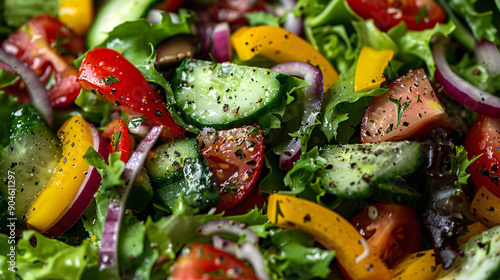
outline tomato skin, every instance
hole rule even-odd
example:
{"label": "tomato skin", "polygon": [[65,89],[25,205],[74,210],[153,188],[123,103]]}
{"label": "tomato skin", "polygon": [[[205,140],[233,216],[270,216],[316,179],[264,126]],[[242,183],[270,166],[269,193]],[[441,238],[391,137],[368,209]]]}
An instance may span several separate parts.
{"label": "tomato skin", "polygon": [[246,214],[257,207],[259,209],[263,209],[264,205],[267,203],[269,195],[265,193],[260,193],[257,186],[252,188],[248,195],[239,203],[229,210],[225,211],[225,216],[229,216],[242,215]]}
{"label": "tomato skin", "polygon": [[499,181],[500,171],[498,167],[500,166],[500,152],[498,148],[500,145],[500,139],[499,135],[500,127],[500,118],[493,118],[480,115],[475,121],[467,136],[465,144],[465,148],[468,154],[469,160],[481,154],[484,154],[476,160],[468,167],[467,172],[471,175],[470,178],[477,188],[484,186],[497,197],[500,197],[500,190]]}
{"label": "tomato skin", "polygon": [[177,125],[167,110],[162,98],[151,86],[146,79],[137,68],[120,54],[113,50],[101,47],[97,47],[89,51],[86,55],[79,70],[77,79],[85,90],[89,90],[101,95],[118,106],[129,115],[134,116],[144,115],[147,120],[165,126],[173,138],[185,136],[181,127]]}
{"label": "tomato skin", "polygon": [[[399,0],[395,1],[383,0],[347,0],[348,3],[351,8],[356,14],[365,19],[374,19],[375,26],[383,31],[387,31],[402,21],[405,22],[408,30],[421,30],[431,28],[437,23],[443,23],[446,18],[446,15],[444,10],[439,4],[432,0]],[[423,15],[418,23],[416,23],[419,11],[425,6],[428,16],[428,22]]]}
{"label": "tomato skin", "polygon": [[252,133],[254,126],[244,126],[246,127],[217,131],[218,139],[213,143],[199,139],[200,149],[207,162],[212,169],[218,186],[219,186],[220,203],[216,208],[218,212],[226,211],[231,209],[243,200],[251,191],[258,179],[263,165],[264,157],[264,151],[262,131],[259,126],[258,133]]}
{"label": "tomato skin", "polygon": [[184,280],[188,279],[193,280],[204,280],[241,279],[256,280],[258,279],[253,270],[242,261],[227,253],[207,244],[197,243],[188,243],[182,251],[182,255],[179,257],[174,265],[173,273],[169,279],[176,280]]}
{"label": "tomato skin", "polygon": [[108,146],[110,153],[117,152],[121,152],[120,161],[127,162],[129,155],[131,147],[130,137],[127,126],[124,121],[120,118],[119,118],[112,121],[106,126],[104,131],[102,135],[108,142]]}
{"label": "tomato skin", "polygon": [[430,136],[433,129],[438,128],[451,132],[457,125],[446,112],[443,105],[437,96],[428,78],[423,69],[417,69],[402,76],[389,84],[389,90],[385,93],[373,99],[366,111],[361,124],[361,133],[360,137],[362,143],[377,143],[383,141],[397,141],[411,139],[421,139]]}
{"label": "tomato skin", "polygon": [[[397,265],[398,261],[410,253],[418,251],[422,240],[421,226],[417,214],[410,207],[403,205],[390,204],[386,202],[382,202],[366,208],[352,218],[351,222],[360,232],[362,236],[366,238],[371,251],[379,256],[391,268]],[[369,211],[373,210],[372,206],[377,209],[378,215],[369,216]]]}
{"label": "tomato skin", "polygon": [[[80,91],[81,87],[76,80],[77,73],[77,69],[72,66],[72,62],[76,55],[85,51],[83,38],[77,35],[55,18],[47,15],[39,15],[34,17],[24,26],[11,33],[7,39],[2,43],[2,49],[27,63],[29,67],[33,69],[40,78],[44,84],[53,82],[52,86],[47,90],[53,107],[60,108],[68,107],[73,104]],[[30,102],[29,96],[21,84],[6,89],[7,94],[12,94],[20,98],[20,103]],[[61,44],[56,49],[57,43],[66,42]]]}

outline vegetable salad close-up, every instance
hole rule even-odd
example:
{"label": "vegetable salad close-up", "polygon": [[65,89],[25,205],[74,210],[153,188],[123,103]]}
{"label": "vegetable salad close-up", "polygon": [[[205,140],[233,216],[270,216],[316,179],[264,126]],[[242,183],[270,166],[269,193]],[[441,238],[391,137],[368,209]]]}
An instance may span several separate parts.
{"label": "vegetable salad close-up", "polygon": [[500,0],[45,0],[0,0],[0,175],[4,183],[0,188],[0,279],[207,279],[413,279],[500,279]]}

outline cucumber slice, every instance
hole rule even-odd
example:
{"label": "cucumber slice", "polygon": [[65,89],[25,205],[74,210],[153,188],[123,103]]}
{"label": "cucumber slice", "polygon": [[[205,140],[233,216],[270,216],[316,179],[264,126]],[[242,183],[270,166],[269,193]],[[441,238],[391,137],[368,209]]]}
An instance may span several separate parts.
{"label": "cucumber slice", "polygon": [[466,256],[457,258],[451,268],[442,271],[438,279],[449,280],[453,279],[454,280],[495,280],[500,279],[500,226],[496,226],[470,239],[467,243],[460,246],[460,248]]}
{"label": "cucumber slice", "polygon": [[286,95],[282,86],[291,77],[273,72],[268,69],[223,63],[216,63],[198,60],[184,60],[180,67],[178,67],[172,82],[172,88],[175,94],[176,106],[188,123],[196,127],[201,128],[208,126],[221,130],[240,126],[251,123],[282,103]]}
{"label": "cucumber slice", "polygon": [[340,146],[334,145],[326,146],[320,149],[320,156],[326,160],[327,164],[326,168],[319,171],[318,176],[321,178],[326,191],[332,194],[343,197],[365,197],[370,195],[379,184],[387,182],[392,179],[411,173],[417,170],[421,162],[422,153],[422,149],[419,143],[406,141],[400,142],[385,142],[374,144],[351,144]]}
{"label": "cucumber slice", "polygon": [[[56,168],[62,155],[62,150],[60,142],[53,131],[39,118],[34,117],[37,113],[31,104],[25,104],[17,111],[13,113],[12,126],[11,131],[16,131],[11,135],[16,135],[11,140],[10,144],[0,152],[0,168],[4,182],[8,182],[8,171],[14,172],[15,180],[14,184],[11,183],[10,186],[15,185],[16,192],[15,199],[15,213],[17,218],[21,221],[27,212],[32,201],[42,188],[48,183]],[[4,195],[8,196],[8,188],[9,184],[5,184],[0,190]],[[18,126],[19,123],[24,123],[24,129],[20,130]],[[33,119],[39,120],[33,123]]]}
{"label": "cucumber slice", "polygon": [[145,163],[146,168],[150,177],[156,197],[159,200],[171,211],[179,196],[182,195],[187,203],[191,206],[203,210],[216,206],[219,202],[218,188],[209,166],[199,150],[198,144],[196,139],[178,139],[177,141],[162,144],[154,149],[156,155],[148,157]]}
{"label": "cucumber slice", "polygon": [[86,38],[86,43],[89,49],[94,47],[102,43],[108,37],[108,33],[115,27],[124,22],[137,20],[146,15],[146,13],[159,1],[155,0],[108,0],[99,10]]}

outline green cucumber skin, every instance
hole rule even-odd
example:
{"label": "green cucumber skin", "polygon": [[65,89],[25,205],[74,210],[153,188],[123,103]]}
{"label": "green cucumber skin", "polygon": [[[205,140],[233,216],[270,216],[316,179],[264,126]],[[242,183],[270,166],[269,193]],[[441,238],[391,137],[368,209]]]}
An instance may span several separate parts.
{"label": "green cucumber skin", "polygon": [[[43,122],[34,108],[31,104],[25,104],[18,110],[12,114],[11,119],[13,136],[9,145],[4,148],[0,153],[0,170],[2,170],[1,176],[6,183],[0,190],[4,196],[9,196],[9,186],[14,185],[16,190],[15,199],[15,214],[18,219],[22,220],[27,212],[32,201],[45,185],[48,183],[56,168],[62,155],[62,147],[59,140],[49,126]],[[8,175],[14,174],[15,179],[14,184],[8,182]]]}
{"label": "green cucumber skin", "polygon": [[460,246],[459,248],[464,252],[465,256],[463,257],[458,257],[450,269],[442,271],[438,278],[440,280],[468,280],[472,279],[477,280],[496,280],[500,279],[500,225],[487,230],[480,234],[471,238],[467,243]]}
{"label": "green cucumber skin", "polygon": [[254,122],[274,108],[283,103],[285,95],[283,84],[287,82],[288,76],[273,72],[268,69],[223,63],[215,64],[209,61],[193,60],[185,60],[177,70],[172,80],[172,86],[175,96],[177,109],[181,112],[187,123],[199,128],[212,127],[219,130],[237,127]]}
{"label": "green cucumber skin", "polygon": [[349,144],[341,146],[334,145],[326,146],[320,149],[320,156],[324,158],[328,164],[326,169],[320,170],[318,176],[323,180],[323,185],[327,192],[341,197],[356,198],[366,197],[372,194],[375,190],[378,184],[384,183],[415,171],[419,168],[422,156],[422,149],[419,143],[406,141],[400,142],[384,142],[376,144]]}
{"label": "green cucumber skin", "polygon": [[146,161],[146,168],[150,177],[156,198],[161,202],[171,211],[179,196],[183,196],[186,202],[191,206],[202,210],[206,210],[217,205],[219,201],[218,187],[217,186],[211,170],[201,153],[196,139],[179,139],[174,142],[163,144],[154,149],[157,157],[149,157]]}
{"label": "green cucumber skin", "polygon": [[144,0],[146,1],[138,0],[108,0],[99,10],[89,31],[86,38],[86,43],[89,48],[90,49],[100,44],[107,39],[107,33],[111,31],[115,27],[124,22],[137,20],[141,18],[160,1],[156,0]]}

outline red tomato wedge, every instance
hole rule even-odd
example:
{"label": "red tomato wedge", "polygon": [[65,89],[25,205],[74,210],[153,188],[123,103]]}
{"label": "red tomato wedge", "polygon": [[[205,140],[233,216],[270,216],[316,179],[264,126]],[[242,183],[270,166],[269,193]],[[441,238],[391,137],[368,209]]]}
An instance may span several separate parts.
{"label": "red tomato wedge", "polygon": [[119,118],[112,121],[106,126],[104,131],[102,135],[108,141],[108,145],[110,153],[121,152],[120,158],[123,162],[127,162],[129,156],[131,145],[130,138],[127,126],[124,121],[120,118]]}
{"label": "red tomato wedge", "polygon": [[258,280],[258,279],[253,270],[242,261],[227,253],[207,244],[197,243],[188,243],[185,247],[174,265],[173,273],[169,279],[176,280],[220,280],[224,279],[247,280]]}
{"label": "red tomato wedge", "polygon": [[438,128],[442,128],[446,130],[450,130],[457,126],[446,112],[442,104],[436,95],[434,90],[428,78],[423,69],[417,69],[397,79],[390,84],[387,92],[382,95],[375,97],[366,111],[361,124],[361,142],[366,143],[375,143],[385,141],[395,141],[424,138],[430,135],[433,129]]}
{"label": "red tomato wedge", "polygon": [[410,253],[418,251],[422,238],[420,222],[416,213],[408,206],[392,204],[382,202],[366,208],[351,219],[351,223],[359,230],[361,235],[366,238],[371,251],[380,257],[391,268],[397,265],[398,261]]}
{"label": "red tomato wedge", "polygon": [[444,10],[439,4],[432,0],[404,0],[400,1],[388,0],[346,0],[351,8],[356,14],[365,19],[373,19],[375,24],[380,30],[384,31],[388,30],[402,21],[404,21],[409,30],[421,30],[434,27],[436,23],[443,23],[446,18],[446,15]]}
{"label": "red tomato wedge", "polygon": [[[59,108],[72,106],[80,91],[81,87],[76,78],[78,71],[72,64],[73,59],[80,53],[85,51],[83,39],[63,24],[57,19],[47,15],[38,15],[29,20],[24,26],[11,33],[7,39],[2,43],[2,49],[18,58],[29,66],[39,76],[41,80],[48,88],[49,98],[53,107]],[[19,98],[20,103],[26,103],[31,101],[24,85],[23,86],[20,82],[4,90],[7,94],[11,94]],[[0,68],[7,68],[2,64],[0,63]]]}
{"label": "red tomato wedge", "polygon": [[101,95],[118,106],[128,114],[133,116],[144,115],[146,119],[166,127],[173,137],[184,136],[182,128],[176,124],[167,109],[162,98],[151,86],[139,70],[119,53],[113,50],[101,47],[97,47],[89,51],[86,55],[79,70],[78,79],[84,89],[89,90]]}
{"label": "red tomato wedge", "polygon": [[467,172],[471,175],[470,177],[472,181],[478,188],[484,186],[497,197],[500,197],[500,188],[499,184],[500,168],[500,149],[499,151],[500,143],[500,118],[493,118],[480,115],[476,120],[473,126],[469,132],[466,139],[465,146],[469,159],[471,159],[481,154],[484,154],[477,159],[468,167]]}
{"label": "red tomato wedge", "polygon": [[211,133],[207,135],[203,133],[198,138],[199,145],[202,153],[212,170],[219,189],[220,203],[217,207],[217,212],[229,210],[241,202],[251,191],[258,179],[263,165],[264,157],[264,149],[262,132],[260,128],[252,126],[245,126],[245,127],[219,131]]}

